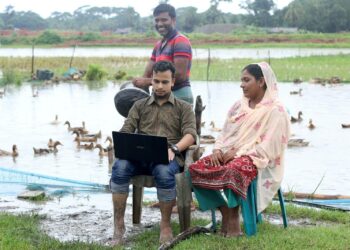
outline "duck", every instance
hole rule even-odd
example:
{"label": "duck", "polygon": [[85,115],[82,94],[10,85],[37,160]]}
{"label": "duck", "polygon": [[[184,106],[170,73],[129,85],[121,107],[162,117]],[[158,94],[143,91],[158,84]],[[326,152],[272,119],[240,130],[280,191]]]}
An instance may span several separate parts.
{"label": "duck", "polygon": [[299,84],[303,82],[300,78],[295,78],[293,81],[294,84]]}
{"label": "duck", "polygon": [[53,149],[55,146],[56,144],[56,146],[59,145],[64,145],[62,143],[58,141],[54,141],[50,138],[47,145],[49,149]]}
{"label": "duck", "polygon": [[45,148],[34,148],[33,146],[34,155],[40,155],[49,154],[50,152],[50,150]]}
{"label": "duck", "polygon": [[290,95],[298,95],[296,94],[301,95],[302,89],[303,88],[299,88],[299,90],[297,91],[290,91]]}
{"label": "duck", "polygon": [[92,142],[89,144],[82,144],[81,145],[80,140],[75,141],[77,142],[77,147],[80,148],[88,150],[90,150],[94,149],[94,143]]}
{"label": "duck", "polygon": [[50,149],[51,148],[54,146],[54,141],[50,138],[47,145]]}
{"label": "duck", "polygon": [[16,157],[18,156],[18,152],[16,144],[15,143],[12,147],[12,152],[11,152],[4,150],[0,149],[0,156],[9,156]]}
{"label": "duck", "polygon": [[101,133],[101,129],[98,133],[84,134],[84,137],[92,137],[101,138],[102,134]]}
{"label": "duck", "polygon": [[350,124],[341,124],[342,128],[350,128]]}
{"label": "duck", "polygon": [[111,137],[112,136],[107,136],[105,142],[107,142],[108,140],[109,144],[107,147],[107,150],[109,150],[113,149],[114,145],[113,146],[113,141]]}
{"label": "duck", "polygon": [[57,153],[58,151],[57,147],[58,145],[62,145],[63,146],[62,142],[56,141],[51,148],[35,148],[33,147],[34,154],[37,155],[42,155],[50,153]]}
{"label": "duck", "polygon": [[315,129],[315,125],[313,123],[312,119],[310,119],[309,122],[308,128],[311,130]]}
{"label": "duck", "polygon": [[304,140],[305,139],[289,139],[288,143],[288,147],[304,147],[309,145],[309,142]]}
{"label": "duck", "polygon": [[55,118],[54,120],[49,123],[52,125],[57,125],[61,122],[59,121],[58,120],[58,116],[56,113]]}
{"label": "duck", "polygon": [[341,83],[341,80],[338,76],[334,76],[332,77],[326,81],[330,84],[337,84]]}
{"label": "duck", "polygon": [[316,78],[312,78],[310,81],[310,83],[321,84],[325,84],[325,80],[318,77],[314,77]]}
{"label": "duck", "polygon": [[210,124],[211,127],[210,130],[215,132],[219,132],[223,129],[215,127],[215,125],[214,121],[211,121]]}
{"label": "duck", "polygon": [[68,125],[68,131],[74,131],[72,132],[76,131],[80,134],[87,134],[88,132],[85,128],[85,123],[86,122],[82,121],[82,127],[71,127],[70,123],[71,122],[67,121],[63,124],[65,125]]}
{"label": "duck", "polygon": [[99,156],[108,156],[108,150],[107,148],[103,148],[101,144],[96,144],[94,148],[98,148],[99,150]]}
{"label": "duck", "polygon": [[301,118],[302,114],[302,111],[299,111],[298,113],[298,117],[296,118],[292,116],[291,117],[290,121],[293,123],[297,122],[301,122],[302,120],[302,116]]}
{"label": "duck", "polygon": [[211,144],[215,143],[215,139],[216,141],[215,137],[214,137],[211,135],[204,135],[200,136],[200,144]]}
{"label": "duck", "polygon": [[38,89],[33,89],[32,94],[33,97],[38,97],[39,96],[39,92]]}
{"label": "duck", "polygon": [[76,136],[74,140],[74,141],[85,142],[97,142],[97,138],[98,138],[97,136],[93,136],[89,137],[81,136],[79,132],[77,131],[73,131],[73,134],[77,135]]}
{"label": "duck", "polygon": [[3,89],[0,89],[0,98],[2,98],[4,96],[6,91],[4,87]]}

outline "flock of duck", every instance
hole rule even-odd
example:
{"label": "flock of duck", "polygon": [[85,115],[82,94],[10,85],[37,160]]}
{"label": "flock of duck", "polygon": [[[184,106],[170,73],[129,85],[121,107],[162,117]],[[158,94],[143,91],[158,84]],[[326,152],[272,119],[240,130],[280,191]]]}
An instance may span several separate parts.
{"label": "flock of duck", "polygon": [[[75,135],[74,142],[76,142],[76,147],[80,149],[91,150],[96,149],[100,149],[98,155],[102,157],[103,156],[108,156],[109,151],[113,150],[113,142],[111,137],[107,135],[105,143],[109,142],[107,147],[103,147],[98,141],[102,136],[101,131],[97,133],[89,133],[85,126],[84,120],[81,127],[72,127],[69,121],[67,121],[63,124],[67,126],[68,131]],[[60,141],[54,141],[51,137],[47,143],[47,147],[43,148],[37,148],[33,147],[33,151],[35,156],[45,155],[52,153],[58,153],[58,146],[64,146]],[[16,157],[19,155],[17,145],[13,145],[11,151],[4,150],[0,149],[0,156],[9,156]],[[58,119],[58,115],[56,115],[54,120],[49,124],[56,125],[60,124],[60,121]]]}
{"label": "flock of duck", "polygon": [[[288,142],[288,147],[301,147],[308,146],[309,142],[304,139],[300,138],[290,138]],[[328,80],[324,80],[317,78],[312,79],[309,83],[318,83],[322,84],[327,82],[330,84],[336,84],[341,82],[339,78],[337,77],[332,77],[332,78]],[[215,143],[215,137],[211,135],[201,135],[200,139],[200,143],[203,144],[210,144]],[[290,118],[291,123],[299,123],[303,121],[302,115],[303,115],[302,111],[299,111],[296,117],[292,116]],[[220,132],[222,128],[219,128],[215,127],[215,125],[214,121],[211,121],[209,130],[215,132]],[[310,118],[307,126],[309,130],[314,130],[316,127],[311,118]],[[291,96],[292,95],[302,95],[302,88],[298,88],[300,89],[294,91],[290,91]],[[350,124],[346,124],[344,123],[340,125],[343,128],[350,128]],[[295,79],[293,82],[296,84],[303,82],[299,79]],[[205,126],[205,122],[202,122],[201,125],[203,127]]]}

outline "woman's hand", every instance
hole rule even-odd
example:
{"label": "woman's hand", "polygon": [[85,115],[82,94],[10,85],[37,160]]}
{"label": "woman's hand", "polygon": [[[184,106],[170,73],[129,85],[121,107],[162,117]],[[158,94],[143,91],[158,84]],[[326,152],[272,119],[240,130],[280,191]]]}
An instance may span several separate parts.
{"label": "woman's hand", "polygon": [[221,164],[223,161],[223,152],[219,149],[214,149],[212,154],[211,157],[211,162],[212,166],[217,166],[221,165]]}
{"label": "woman's hand", "polygon": [[222,158],[223,159],[223,163],[225,164],[230,161],[233,160],[236,155],[237,151],[237,150],[233,148],[234,149],[231,149],[226,152],[225,153]]}

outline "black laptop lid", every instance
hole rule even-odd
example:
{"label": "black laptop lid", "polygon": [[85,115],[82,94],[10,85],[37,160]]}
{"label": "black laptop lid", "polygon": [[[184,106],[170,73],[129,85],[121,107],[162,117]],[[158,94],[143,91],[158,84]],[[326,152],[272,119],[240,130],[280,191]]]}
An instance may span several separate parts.
{"label": "black laptop lid", "polygon": [[112,133],[114,146],[115,156],[117,158],[132,161],[152,162],[162,164],[169,164],[168,155],[168,143],[166,137],[155,136],[142,134],[128,133],[119,132],[113,131]]}

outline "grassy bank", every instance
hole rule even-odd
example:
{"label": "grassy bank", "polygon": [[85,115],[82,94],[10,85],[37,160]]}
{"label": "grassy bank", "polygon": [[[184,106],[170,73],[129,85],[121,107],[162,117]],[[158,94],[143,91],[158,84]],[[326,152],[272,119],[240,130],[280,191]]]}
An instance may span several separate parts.
{"label": "grassy bank", "polygon": [[[258,232],[256,236],[248,238],[244,237],[238,239],[232,238],[223,238],[217,235],[197,235],[187,240],[183,241],[174,248],[178,250],[196,249],[200,250],[205,249],[283,249],[348,249],[350,242],[349,234],[350,230],[348,226],[350,222],[350,214],[342,212],[322,210],[318,210],[297,207],[293,205],[286,205],[287,213],[289,219],[305,219],[306,222],[296,226],[291,225],[286,229],[279,225],[274,225],[264,222],[258,226]],[[159,229],[155,228],[154,230],[148,231],[138,236],[133,240],[134,244],[131,249],[157,249],[157,243],[159,235]],[[279,205],[271,205],[264,215],[280,215]],[[200,220],[193,220],[192,225],[205,225],[210,221]],[[178,225],[174,222],[173,227],[175,234],[179,232]]]}
{"label": "grassy bank", "polygon": [[4,213],[0,213],[0,249],[6,250],[19,249],[29,249],[27,250],[36,249],[79,249],[83,250],[90,249],[97,249],[95,250],[104,249],[110,249],[112,248],[103,247],[99,245],[95,244],[88,244],[80,242],[74,242],[62,243],[55,239],[51,238],[40,231],[39,226],[40,216],[36,215],[28,216],[30,215],[22,215],[16,216]]}
{"label": "grassy bank", "polygon": [[[350,82],[349,60],[349,56],[345,55],[338,55],[334,56],[321,56],[301,57],[277,59],[271,59],[270,62],[280,82],[290,82],[297,78],[307,81],[315,77],[328,79],[333,76],[337,76],[341,78],[343,82]],[[108,73],[108,78],[113,79],[114,74],[120,70],[128,73],[125,78],[142,75],[148,58],[133,58],[113,57],[97,58],[89,57],[90,58],[82,57],[80,58],[74,58],[73,66],[80,69],[87,69],[89,64],[97,64],[102,66]],[[246,65],[253,62],[261,61],[262,60],[242,59],[230,59],[228,60],[212,58],[209,73],[209,81],[240,81],[240,70]],[[56,57],[58,58],[42,58],[35,58],[35,69],[51,69],[57,76],[61,75],[68,69],[70,58]],[[31,69],[31,58],[27,57],[22,58],[0,57],[0,68],[8,68],[15,69],[19,75],[29,77]],[[193,60],[192,64],[191,79],[196,80],[203,81],[207,79],[207,59],[201,59],[199,60]]]}
{"label": "grassy bank", "polygon": [[[286,230],[281,226],[264,222],[258,226],[258,235],[248,238],[244,236],[238,239],[232,238],[224,238],[215,234],[207,235],[197,235],[179,243],[174,249],[182,250],[193,249],[292,249],[347,249],[350,245],[350,231],[349,227],[350,219],[350,213],[296,207],[288,204],[286,207],[289,220],[294,219],[303,219],[300,225],[290,224]],[[16,216],[5,213],[0,213],[0,249],[112,249],[94,244],[89,244],[78,242],[61,243],[53,239],[42,233],[39,229],[40,216],[34,215],[22,215]],[[155,227],[127,240],[127,249],[158,249],[159,226]],[[271,205],[264,215],[275,215],[280,216],[278,205]],[[192,225],[205,225],[210,221],[201,219],[196,219],[192,221]],[[179,225],[174,221],[172,225],[175,234],[179,234]]]}
{"label": "grassy bank", "polygon": [[[288,48],[292,47],[305,48],[350,48],[350,33],[316,33],[301,31],[298,33],[282,33],[272,34],[263,29],[245,27],[230,33],[223,34],[217,33],[210,34],[198,33],[190,33],[184,34],[190,39],[193,46],[197,48],[256,48],[279,47]],[[115,34],[111,32],[91,32],[63,31],[55,30],[50,32],[54,33],[60,38],[58,43],[40,43],[35,46],[64,47],[68,47],[77,44],[80,46],[119,46],[123,47],[128,46],[134,46],[142,47],[153,46],[156,41],[161,37],[155,32],[127,34],[125,35]],[[40,42],[41,35],[43,31],[31,31],[25,32],[17,31],[4,31],[0,39],[1,46],[8,46],[12,47],[21,46],[31,46],[34,40]]]}

